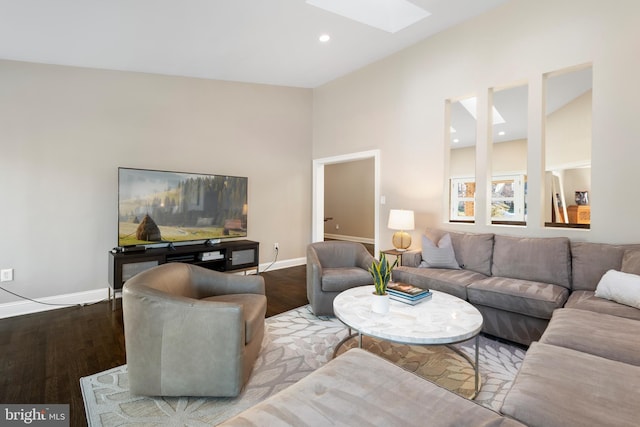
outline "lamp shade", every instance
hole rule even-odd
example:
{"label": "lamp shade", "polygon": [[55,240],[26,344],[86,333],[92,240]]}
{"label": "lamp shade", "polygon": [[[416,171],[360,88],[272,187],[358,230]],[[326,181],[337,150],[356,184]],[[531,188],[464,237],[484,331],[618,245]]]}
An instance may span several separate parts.
{"label": "lamp shade", "polygon": [[397,251],[404,251],[411,246],[411,237],[405,230],[414,230],[414,212],[410,210],[400,210],[392,209],[389,216],[388,227],[389,229],[398,230],[392,237],[392,242]]}
{"label": "lamp shade", "polygon": [[389,215],[388,228],[395,230],[414,230],[414,212],[411,210],[405,210],[391,209]]}

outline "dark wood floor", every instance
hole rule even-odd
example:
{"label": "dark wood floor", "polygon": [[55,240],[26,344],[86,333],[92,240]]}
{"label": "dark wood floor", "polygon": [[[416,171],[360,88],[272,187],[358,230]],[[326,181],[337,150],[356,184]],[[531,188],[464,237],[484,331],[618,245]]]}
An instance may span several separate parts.
{"label": "dark wood floor", "polygon": [[[70,404],[71,426],[86,426],[86,418],[79,383],[79,378],[126,364],[121,301],[117,299],[115,312],[107,301],[88,306],[67,308],[0,320],[0,403],[57,404]],[[268,304],[267,317],[307,304],[305,279],[306,269],[305,265],[261,273],[265,280]]]}

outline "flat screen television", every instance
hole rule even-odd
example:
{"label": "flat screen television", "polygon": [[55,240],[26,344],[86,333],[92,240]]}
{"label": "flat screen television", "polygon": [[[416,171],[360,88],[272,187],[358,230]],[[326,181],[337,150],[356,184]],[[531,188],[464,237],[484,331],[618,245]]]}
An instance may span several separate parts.
{"label": "flat screen television", "polygon": [[178,243],[205,243],[212,240],[247,237],[247,212],[248,178],[222,175],[202,174],[128,168],[120,167],[118,171],[118,246],[147,246]]}

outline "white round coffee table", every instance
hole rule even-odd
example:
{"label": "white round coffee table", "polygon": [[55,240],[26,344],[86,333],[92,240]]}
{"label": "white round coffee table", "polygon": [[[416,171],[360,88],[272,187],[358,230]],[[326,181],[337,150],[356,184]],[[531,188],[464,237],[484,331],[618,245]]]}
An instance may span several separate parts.
{"label": "white round coffee table", "polygon": [[[389,313],[382,315],[371,311],[374,285],[351,288],[341,293],[334,299],[333,306],[335,315],[351,330],[355,331],[337,345],[336,350],[348,339],[357,335],[360,348],[362,344],[362,336],[364,335],[405,344],[432,345],[447,345],[467,360],[475,369],[475,393],[479,391],[480,384],[478,360],[479,336],[483,323],[483,318],[480,312],[470,303],[449,294],[432,290],[432,298],[413,306],[391,299]],[[475,337],[475,361],[457,348],[449,345],[469,340]]]}

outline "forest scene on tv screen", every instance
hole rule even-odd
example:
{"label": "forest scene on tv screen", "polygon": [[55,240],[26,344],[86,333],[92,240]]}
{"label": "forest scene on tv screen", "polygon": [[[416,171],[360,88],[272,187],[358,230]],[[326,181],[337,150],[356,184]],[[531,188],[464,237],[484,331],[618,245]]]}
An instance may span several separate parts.
{"label": "forest scene on tv screen", "polygon": [[118,224],[118,246],[122,246],[209,240],[247,236],[247,194],[248,178],[239,177],[121,168],[119,172]]}

